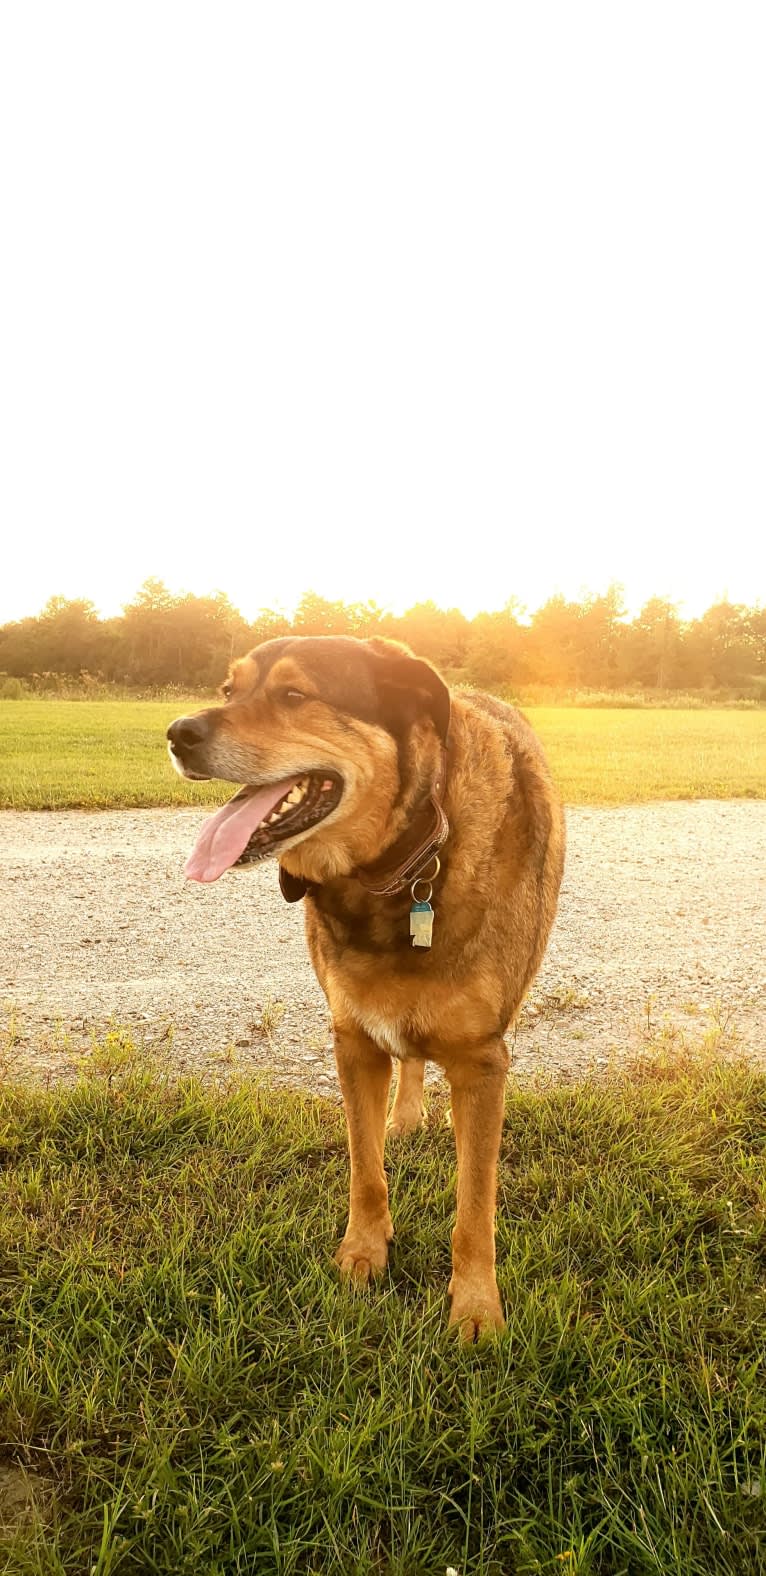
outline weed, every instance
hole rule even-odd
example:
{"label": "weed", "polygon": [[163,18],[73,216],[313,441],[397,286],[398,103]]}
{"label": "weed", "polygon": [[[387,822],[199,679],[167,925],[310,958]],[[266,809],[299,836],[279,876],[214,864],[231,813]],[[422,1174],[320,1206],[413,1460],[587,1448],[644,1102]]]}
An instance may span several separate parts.
{"label": "weed", "polygon": [[528,998],[525,1009],[530,1016],[538,1018],[554,1017],[585,1009],[590,1001],[589,995],[574,985],[567,985],[560,983],[545,991],[535,992]]}
{"label": "weed", "polygon": [[260,1011],[260,1017],[249,1025],[250,1031],[255,1034],[260,1034],[269,1039],[273,1038],[286,1012],[286,1005],[269,994],[265,998]]}

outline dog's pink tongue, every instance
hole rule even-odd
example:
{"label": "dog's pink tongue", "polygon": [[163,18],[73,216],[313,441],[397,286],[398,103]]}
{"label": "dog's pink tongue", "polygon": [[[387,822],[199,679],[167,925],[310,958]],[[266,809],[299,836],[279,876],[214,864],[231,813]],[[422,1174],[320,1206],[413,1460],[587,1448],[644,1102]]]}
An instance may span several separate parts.
{"label": "dog's pink tongue", "polygon": [[184,868],[187,878],[201,882],[214,882],[239,858],[257,827],[299,779],[291,778],[260,789],[243,789],[204,823],[200,835]]}

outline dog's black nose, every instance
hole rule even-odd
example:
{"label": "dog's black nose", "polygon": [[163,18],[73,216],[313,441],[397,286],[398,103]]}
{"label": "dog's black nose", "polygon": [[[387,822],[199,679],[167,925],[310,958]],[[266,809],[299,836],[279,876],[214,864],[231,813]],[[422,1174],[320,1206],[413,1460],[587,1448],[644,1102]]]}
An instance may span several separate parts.
{"label": "dog's black nose", "polygon": [[192,716],[178,718],[170,725],[167,731],[167,737],[174,750],[183,749],[189,749],[195,745],[202,743],[208,735],[209,727],[207,719],[203,716]]}

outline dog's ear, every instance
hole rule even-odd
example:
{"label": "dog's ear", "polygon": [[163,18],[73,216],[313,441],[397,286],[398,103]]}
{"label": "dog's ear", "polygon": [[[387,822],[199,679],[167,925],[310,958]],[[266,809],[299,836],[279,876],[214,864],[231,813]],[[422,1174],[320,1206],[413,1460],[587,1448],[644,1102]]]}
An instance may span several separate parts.
{"label": "dog's ear", "polygon": [[375,636],[365,643],[374,657],[372,671],[381,704],[385,725],[398,735],[414,722],[425,715],[430,716],[443,744],[446,740],[450,717],[450,696],[448,688],[438,673],[427,661],[416,658],[405,644]]}

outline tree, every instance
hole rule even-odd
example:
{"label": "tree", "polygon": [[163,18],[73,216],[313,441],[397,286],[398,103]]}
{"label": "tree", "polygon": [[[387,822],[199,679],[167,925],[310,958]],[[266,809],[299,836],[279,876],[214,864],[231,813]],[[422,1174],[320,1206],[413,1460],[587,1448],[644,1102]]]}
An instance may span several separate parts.
{"label": "tree", "polygon": [[604,689],[614,688],[618,677],[621,640],[624,635],[624,621],[623,588],[612,583],[604,594],[586,596],[580,607],[577,622],[576,642],[578,649],[578,682],[589,688]]}
{"label": "tree", "polygon": [[293,621],[293,632],[297,635],[347,635],[351,633],[349,614],[349,609],[340,601],[332,602],[312,591],[308,591],[301,597]]}
{"label": "tree", "polygon": [[743,606],[731,604],[726,598],[711,607],[690,626],[687,643],[695,683],[704,686],[736,687],[747,686],[758,673],[759,645],[756,636],[756,629],[751,622],[752,612]]}
{"label": "tree", "polygon": [[40,615],[36,646],[36,665],[38,671],[54,672],[75,678],[84,670],[98,668],[102,629],[94,603],[84,599],[68,600],[60,595],[50,598]]}
{"label": "tree", "polygon": [[469,640],[470,626],[464,614],[458,609],[441,610],[432,600],[414,605],[404,613],[402,617],[394,622],[396,636],[410,646],[416,654],[443,668],[461,668],[465,663]]}
{"label": "tree", "polygon": [[549,599],[532,617],[527,645],[530,667],[535,682],[560,686],[574,686],[581,682],[580,634],[579,623],[581,610],[579,604],[567,602],[561,593]]}
{"label": "tree", "polygon": [[518,686],[528,678],[529,672],[526,651],[527,630],[519,620],[524,610],[516,599],[510,599],[501,612],[480,613],[472,620],[467,658],[468,679],[479,687]]}
{"label": "tree", "polygon": [[174,672],[171,618],[179,599],[172,594],[162,581],[150,577],[143,583],[132,602],[124,606],[124,653],[125,677],[130,682],[141,684],[156,684],[167,683]]}
{"label": "tree", "polygon": [[266,609],[261,609],[249,627],[249,646],[255,646],[267,640],[283,637],[291,633],[291,625],[285,614]]}
{"label": "tree", "polygon": [[220,682],[235,656],[250,647],[249,627],[223,591],[217,591],[212,596],[202,597],[189,594],[179,598],[169,614],[169,624],[174,646],[173,658],[176,670],[173,676],[177,683],[205,686]]}
{"label": "tree", "polygon": [[628,682],[637,682],[648,687],[665,689],[679,683],[682,642],[682,627],[679,619],[677,605],[662,597],[651,597],[628,628],[628,637],[626,641],[627,658],[624,668]]}
{"label": "tree", "polygon": [[36,617],[30,617],[23,620],[10,623],[0,628],[0,673],[12,675],[16,677],[29,677],[41,667],[38,661],[40,620]]}
{"label": "tree", "polygon": [[239,650],[245,651],[251,643],[249,626],[224,592],[218,591],[206,598],[191,594],[173,595],[161,581],[149,579],[140,589],[133,602],[124,608],[124,668],[127,681],[142,684],[174,684],[191,687],[209,686],[218,682]]}

